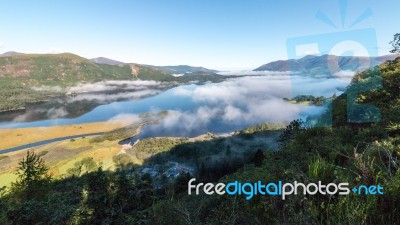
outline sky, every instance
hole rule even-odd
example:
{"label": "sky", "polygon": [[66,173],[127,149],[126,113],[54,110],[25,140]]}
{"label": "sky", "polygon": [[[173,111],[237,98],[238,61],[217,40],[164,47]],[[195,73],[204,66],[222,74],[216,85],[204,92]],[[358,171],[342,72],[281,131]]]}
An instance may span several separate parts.
{"label": "sky", "polygon": [[[51,53],[70,52],[88,58],[92,58],[101,56],[125,62],[158,65],[190,65],[222,70],[243,69],[253,69],[267,62],[289,58],[287,41],[294,38],[322,35],[322,42],[331,41],[329,34],[338,33],[347,36],[343,32],[366,29],[371,29],[377,34],[373,38],[377,54],[382,55],[388,54],[390,49],[389,43],[395,33],[400,32],[398,24],[400,1],[386,0],[278,0],[249,0],[245,1],[233,0],[148,0],[80,1],[76,0],[62,1],[45,0],[39,1],[15,1],[2,1],[0,9],[0,52],[15,51],[26,53]],[[306,47],[303,51],[312,53],[316,49]],[[359,18],[359,22],[351,26]]]}

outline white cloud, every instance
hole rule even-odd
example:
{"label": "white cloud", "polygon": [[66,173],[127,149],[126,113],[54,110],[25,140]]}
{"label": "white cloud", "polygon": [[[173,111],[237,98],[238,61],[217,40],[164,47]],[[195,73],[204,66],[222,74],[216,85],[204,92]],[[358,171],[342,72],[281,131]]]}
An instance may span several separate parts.
{"label": "white cloud", "polygon": [[[170,112],[160,125],[167,129],[172,129],[183,130],[189,132],[200,127],[206,127],[216,121],[222,121],[226,124],[255,124],[263,122],[287,122],[305,115],[315,115],[322,112],[323,108],[314,106],[308,106],[292,104],[284,100],[285,97],[291,98],[299,94],[309,94],[317,96],[330,96],[339,89],[346,87],[348,83],[341,82],[340,80],[329,78],[314,78],[296,75],[281,74],[272,76],[258,76],[242,77],[225,81],[221,83],[190,87],[179,87],[174,90],[174,95],[189,97],[201,106],[196,109],[188,111],[174,111]],[[350,76],[349,73],[343,72],[342,76]]]}
{"label": "white cloud", "polygon": [[221,71],[217,73],[220,75],[238,75],[238,76],[242,75],[246,75],[263,76],[270,76],[279,75],[279,76],[286,75],[288,76],[295,73],[292,72],[282,71],[262,71],[244,70],[233,70],[229,71]]}
{"label": "white cloud", "polygon": [[150,86],[156,86],[160,87],[162,83],[155,81],[133,80],[135,81],[126,81],[120,80],[122,81],[102,81],[94,83],[82,83],[72,87],[67,88],[67,92],[74,92],[78,93],[85,92],[108,91],[116,90],[137,89],[145,89]]}

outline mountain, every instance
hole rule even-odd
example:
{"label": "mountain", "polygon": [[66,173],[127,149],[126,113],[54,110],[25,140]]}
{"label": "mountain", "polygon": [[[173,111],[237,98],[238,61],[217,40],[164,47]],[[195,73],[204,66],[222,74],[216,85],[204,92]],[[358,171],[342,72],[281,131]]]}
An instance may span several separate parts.
{"label": "mountain", "polygon": [[10,52],[6,52],[2,54],[0,54],[0,57],[5,57],[9,56],[20,55],[24,53],[21,53],[13,51],[8,51]]}
{"label": "mountain", "polygon": [[0,59],[0,84],[5,85],[21,85],[25,86],[40,85],[51,85],[64,86],[73,85],[82,82],[94,82],[104,80],[123,80],[138,79],[147,80],[170,81],[175,79],[168,70],[137,64],[121,64],[117,65],[99,64],[93,62],[85,58],[70,53],[54,54],[15,54],[5,53]]}
{"label": "mountain", "polygon": [[[52,96],[56,95],[63,94],[63,88],[70,87],[82,83],[90,83],[108,80],[147,80],[164,82],[168,82],[169,85],[160,85],[161,88],[169,87],[183,83],[195,82],[199,83],[214,82],[220,82],[229,77],[207,72],[194,72],[189,75],[185,75],[177,77],[172,75],[176,72],[169,69],[165,69],[161,67],[131,63],[127,63],[115,65],[109,65],[117,61],[109,61],[103,58],[100,63],[95,63],[88,59],[70,53],[54,54],[31,54],[9,53],[3,54],[0,58],[0,112],[9,112],[15,110],[25,110],[27,103],[34,103],[46,101]],[[90,109],[89,106],[84,109]]]}
{"label": "mountain", "polygon": [[179,65],[175,66],[159,66],[159,68],[170,70],[174,73],[177,74],[197,73],[201,74],[204,73],[210,74],[211,73],[215,73],[219,71],[215,70],[209,69],[202,67],[194,67],[186,65]]}
{"label": "mountain", "polygon": [[111,59],[103,57],[96,57],[98,58],[93,58],[89,60],[95,63],[100,64],[115,65],[124,64],[124,62],[122,62]]}
{"label": "mountain", "polygon": [[348,56],[340,56],[330,55],[324,54],[326,55],[317,56],[309,55],[302,58],[298,59],[281,60],[268,63],[261,66],[255,69],[254,71],[281,71],[304,72],[311,73],[313,74],[318,73],[337,72],[341,70],[360,71],[380,64],[388,60],[392,60],[400,56],[395,54],[376,57],[370,57]]}

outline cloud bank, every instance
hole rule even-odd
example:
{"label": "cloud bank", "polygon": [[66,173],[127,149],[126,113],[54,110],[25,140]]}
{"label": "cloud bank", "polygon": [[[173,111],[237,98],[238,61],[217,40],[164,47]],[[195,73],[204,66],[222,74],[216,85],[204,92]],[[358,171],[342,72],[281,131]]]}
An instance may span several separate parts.
{"label": "cloud bank", "polygon": [[321,113],[325,109],[322,107],[298,105],[287,102],[282,98],[292,98],[299,94],[309,94],[317,96],[331,96],[340,89],[344,88],[349,84],[336,79],[318,78],[284,74],[271,76],[253,76],[236,78],[221,83],[198,86],[191,88],[183,86],[174,89],[174,95],[178,97],[183,96],[190,98],[200,106],[190,111],[170,110],[168,116],[162,120],[161,124],[157,125],[154,129],[169,129],[173,133],[177,130],[183,130],[190,134],[193,130],[200,129],[204,131],[211,129],[218,124],[218,126],[222,126],[243,128],[252,125],[264,122],[287,122],[302,117],[315,116]]}

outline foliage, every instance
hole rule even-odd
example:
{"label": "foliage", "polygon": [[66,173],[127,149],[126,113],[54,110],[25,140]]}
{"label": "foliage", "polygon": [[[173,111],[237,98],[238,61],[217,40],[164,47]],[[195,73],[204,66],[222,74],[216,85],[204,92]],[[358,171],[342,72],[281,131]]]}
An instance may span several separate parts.
{"label": "foliage", "polygon": [[92,143],[96,143],[100,142],[107,141],[121,140],[129,138],[138,134],[138,130],[140,129],[141,124],[137,125],[130,125],[120,128],[107,132],[97,137],[92,138],[90,141]]}
{"label": "foliage", "polygon": [[390,43],[391,44],[393,48],[390,52],[393,53],[400,53],[400,33],[396,33],[394,36],[393,42],[392,40]]}
{"label": "foliage", "polygon": [[299,95],[295,97],[290,100],[297,102],[295,103],[312,102],[310,103],[320,106],[318,105],[323,105],[325,103],[330,99],[322,96],[317,97],[310,95]]}
{"label": "foliage", "polygon": [[[384,187],[384,195],[301,195],[292,195],[283,201],[280,196],[264,196],[258,195],[247,201],[243,195],[232,196],[226,195],[188,195],[186,189],[190,174],[182,174],[177,180],[168,180],[165,176],[160,183],[149,174],[142,175],[123,169],[114,172],[104,171],[94,166],[86,173],[51,180],[43,161],[39,156],[31,152],[20,162],[19,179],[7,193],[0,192],[0,224],[197,224],[331,224],[400,224],[400,145],[399,130],[400,124],[398,113],[400,98],[400,58],[357,74],[346,92],[334,99],[331,105],[332,114],[327,113],[321,117],[325,120],[333,115],[333,127],[303,127],[301,120],[292,121],[282,132],[280,139],[282,144],[278,151],[265,151],[266,147],[253,144],[266,127],[260,126],[243,131],[250,138],[243,138],[240,133],[231,137],[217,138],[193,142],[187,139],[147,139],[139,141],[127,154],[143,157],[148,165],[173,159],[177,159],[196,165],[198,171],[194,175],[199,182],[225,182],[237,181],[254,183],[260,180],[264,183],[281,181],[288,182],[300,181],[306,183],[321,181],[325,183],[349,182],[350,187],[363,185],[378,184]],[[367,123],[347,121],[347,95],[366,85],[376,85],[376,79],[381,79],[382,87],[375,86],[367,92],[357,93],[357,103],[370,103],[379,108],[382,117],[379,121]],[[88,158],[83,164],[91,164]],[[114,161],[125,161],[122,157]],[[240,151],[238,146],[246,150]]]}
{"label": "foliage", "polygon": [[45,165],[44,160],[39,156],[33,152],[27,151],[26,157],[21,160],[18,164],[19,166],[17,172],[18,178],[16,182],[12,184],[13,188],[26,193],[28,197],[32,195],[35,191],[39,191],[42,186],[50,181],[52,177],[48,173],[48,169]]}

